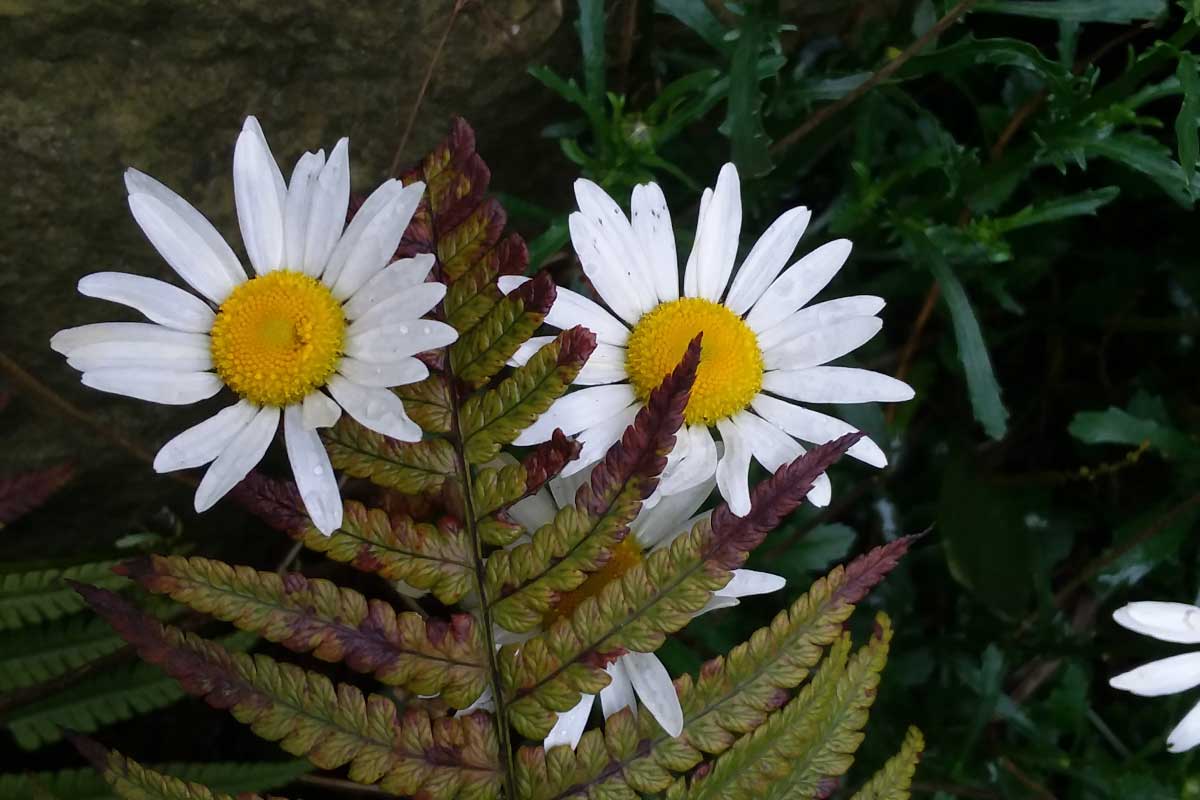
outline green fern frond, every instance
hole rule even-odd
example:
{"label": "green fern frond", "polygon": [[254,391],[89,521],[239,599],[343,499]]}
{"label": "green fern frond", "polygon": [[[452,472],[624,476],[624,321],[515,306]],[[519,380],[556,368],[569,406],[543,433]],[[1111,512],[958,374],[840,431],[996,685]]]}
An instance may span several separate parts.
{"label": "green fern frond", "polygon": [[[151,770],[189,782],[200,783],[214,791],[235,795],[248,792],[261,792],[288,784],[311,770],[311,765],[302,759],[282,762],[245,763],[241,762],[173,763],[150,766]],[[0,774],[0,798],[7,800],[40,800],[36,790],[60,800],[121,800],[101,775],[90,767],[17,774]]]}
{"label": "green fern frond", "polygon": [[338,562],[347,563],[360,570],[377,573],[388,580],[402,580],[414,587],[431,591],[443,603],[450,604],[459,601],[473,585],[473,564],[466,536],[453,519],[445,518],[439,521],[440,527],[429,523],[416,523],[410,517],[392,516],[380,509],[369,509],[356,501],[346,501],[342,528],[327,536],[312,527],[297,534],[305,546]]}
{"label": "green fern frond", "polygon": [[548,275],[542,274],[505,296],[497,298],[491,308],[468,328],[460,329],[460,338],[449,347],[450,364],[456,377],[470,389],[475,389],[485,384],[501,370],[522,344],[526,342],[540,326],[556,297],[556,289]]}
{"label": "green fern frond", "polygon": [[263,739],[277,742],[286,752],[305,757],[322,769],[334,769],[350,764],[349,779],[366,784],[379,784],[384,791],[402,795],[421,794],[435,800],[468,797],[478,800],[497,797],[501,778],[497,741],[490,717],[482,712],[461,718],[431,718],[427,712],[412,706],[400,714],[392,700],[376,694],[365,695],[354,686],[333,683],[326,676],[260,655],[233,654],[216,643],[157,622],[108,591],[76,584],[77,591],[149,662],[157,665],[177,680],[186,692],[201,697],[214,707],[227,709]]}
{"label": "green fern frond", "polygon": [[44,625],[31,627],[0,635],[0,693],[31,686],[51,679],[119,649],[124,643],[104,622],[90,615],[77,615]]}
{"label": "green fern frond", "polygon": [[359,672],[373,673],[380,682],[423,695],[440,694],[451,704],[462,709],[480,696],[487,680],[484,670],[489,660],[474,617],[456,613],[449,622],[429,620],[414,612],[399,613],[387,604],[321,579],[309,579],[297,573],[279,575],[198,557],[150,556],[123,563],[117,570],[153,592],[168,595],[180,602],[298,652],[310,652],[322,661],[342,661]]}
{"label": "green fern frond", "polygon": [[332,466],[358,478],[365,478],[381,486],[409,494],[436,493],[455,471],[455,457],[453,447],[444,439],[432,439],[413,443],[399,442],[362,426],[347,415],[343,415],[335,426],[321,430],[321,435],[329,454]]}
{"label": "green fern frond", "polygon": [[38,569],[30,571],[12,571],[0,575],[0,630],[13,629],[57,619],[80,610],[84,605],[82,599],[63,581],[70,579],[88,582],[108,588],[118,588],[126,584],[125,580],[113,574],[110,569],[118,562],[111,560],[79,564],[59,569]]}
{"label": "green fern frond", "polygon": [[921,732],[915,727],[909,727],[900,751],[853,796],[850,800],[908,800],[912,780],[925,744]]}
{"label": "green fern frond", "polygon": [[425,431],[431,433],[446,433],[451,430],[452,402],[447,382],[442,375],[433,374],[422,381],[397,387],[393,389],[403,402],[408,416]]}

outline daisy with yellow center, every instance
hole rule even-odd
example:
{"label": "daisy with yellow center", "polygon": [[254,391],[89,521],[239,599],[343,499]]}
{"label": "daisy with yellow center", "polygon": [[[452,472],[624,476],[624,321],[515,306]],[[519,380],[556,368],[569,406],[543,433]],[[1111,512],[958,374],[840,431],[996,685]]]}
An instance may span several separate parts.
{"label": "daisy with yellow center", "polygon": [[211,507],[260,461],[282,421],[286,448],[302,498],[315,525],[327,535],[341,525],[342,507],[336,479],[316,429],[333,425],[344,411],[368,428],[403,441],[416,441],[422,435],[390,388],[425,379],[429,371],[414,355],[455,341],[453,327],[421,318],[445,296],[443,284],[426,282],[434,257],[391,260],[425,186],[390,180],[373,192],[346,225],[350,186],[347,138],[340,139],[327,160],[324,151],[304,153],[286,183],[256,119],[250,116],[238,138],[234,154],[234,194],[239,225],[254,277],[250,277],[230,246],[200,212],[157,180],[130,168],[125,175],[130,207],[145,236],[196,295],[165,282],[131,274],[104,272],[85,276],[79,283],[80,293],[133,307],[151,322],[98,323],[61,331],[50,341],[91,388],[164,404],[190,404],[209,398],[227,386],[240,400],[171,440],[157,454],[154,465],[159,473],[210,464],[194,498],[197,512]]}
{"label": "daisy with yellow center", "polygon": [[[832,241],[787,266],[811,216],[806,207],[793,208],[775,220],[734,272],[741,225],[740,187],[735,167],[726,163],[715,186],[702,194],[694,244],[680,283],[674,233],[663,193],[655,183],[634,188],[629,218],[597,184],[581,179],[574,186],[579,208],[569,219],[572,241],[586,275],[604,306],[561,287],[545,322],[561,330],[582,324],[596,334],[598,345],[574,383],[586,387],[562,397],[514,442],[525,446],[546,441],[557,427],[582,441],[581,456],[564,470],[567,475],[599,460],[631,422],[651,391],[678,363],[691,339],[703,333],[701,359],[681,430],[651,504],[713,477],[733,513],[744,516],[749,510],[748,476],[751,457],[772,472],[805,452],[800,442],[824,443],[856,429],[805,404],[903,401],[914,396],[910,387],[890,377],[862,369],[826,366],[867,342],[881,329],[882,298],[866,296],[847,297],[808,305],[842,267],[852,248],[847,240]],[[887,456],[866,437],[848,451],[851,456],[880,468]],[[818,506],[828,504],[832,493],[828,478],[822,475],[807,498]],[[534,337],[513,357],[524,364],[550,337]],[[507,293],[528,279],[505,276],[500,286]],[[725,445],[719,457],[713,427]]]}

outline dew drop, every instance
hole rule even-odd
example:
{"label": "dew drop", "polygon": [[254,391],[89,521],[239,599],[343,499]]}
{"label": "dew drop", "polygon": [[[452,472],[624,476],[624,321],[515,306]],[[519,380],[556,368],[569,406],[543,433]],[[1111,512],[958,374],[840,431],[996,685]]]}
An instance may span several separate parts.
{"label": "dew drop", "polygon": [[318,465],[313,467],[312,471],[313,475],[318,477],[324,474],[324,468]]}

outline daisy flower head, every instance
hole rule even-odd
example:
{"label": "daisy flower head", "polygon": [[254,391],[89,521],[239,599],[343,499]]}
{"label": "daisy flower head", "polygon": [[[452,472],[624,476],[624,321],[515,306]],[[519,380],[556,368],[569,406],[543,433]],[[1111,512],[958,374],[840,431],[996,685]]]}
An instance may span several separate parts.
{"label": "daisy flower head", "polygon": [[[715,486],[711,475],[706,480],[664,499],[653,507],[644,506],[630,526],[629,534],[615,547],[608,562],[573,591],[561,595],[545,622],[545,628],[572,614],[585,599],[596,595],[642,561],[647,553],[666,546],[712,513],[696,514]],[[611,682],[598,694],[605,719],[627,706],[636,713],[639,700],[669,735],[678,736],[682,730],[683,714],[671,677],[657,656],[652,653],[627,652],[605,667]],[[590,469],[550,481],[549,487],[509,508],[510,516],[529,531],[534,531],[553,519],[559,508],[574,504],[576,489],[590,478]],[[786,584],[781,576],[738,568],[729,582],[715,593],[697,615],[713,610],[737,605],[740,597],[776,591]],[[566,744],[574,748],[583,734],[596,697],[585,693],[575,707],[560,714],[556,724],[544,741],[545,748]],[[501,631],[497,643],[515,643],[529,637]]]}
{"label": "daisy flower head", "polygon": [[[1127,629],[1167,642],[1187,644],[1200,644],[1200,607],[1176,602],[1143,601],[1130,603],[1116,610],[1113,617],[1116,622]],[[1112,687],[1143,696],[1159,696],[1179,693],[1200,685],[1200,650],[1153,661],[1114,677],[1109,681]],[[1169,734],[1167,741],[1169,751],[1175,753],[1187,751],[1200,744],[1200,703],[1196,704]]]}
{"label": "daisy flower head", "polygon": [[[734,273],[742,218],[739,179],[734,165],[725,164],[713,189],[706,189],[701,198],[695,240],[680,281],[674,234],[664,195],[655,183],[634,187],[630,217],[597,185],[582,178],[574,184],[579,210],[569,217],[570,236],[585,273],[604,306],[561,287],[545,322],[562,330],[581,323],[595,333],[599,344],[574,382],[583,387],[562,397],[514,442],[518,444],[540,444],[558,428],[582,441],[581,457],[567,467],[567,474],[599,459],[632,421],[649,394],[678,363],[692,338],[703,332],[701,360],[680,431],[652,503],[713,477],[733,513],[744,516],[749,510],[748,474],[751,457],[771,472],[805,453],[799,441],[820,444],[855,430],[851,425],[805,406],[811,403],[894,402],[912,398],[912,388],[890,377],[862,369],[826,366],[870,340],[881,328],[882,299],[869,296],[846,297],[808,305],[843,266],[852,248],[849,240],[832,241],[787,266],[811,216],[808,208],[796,207],[781,215],[758,240]],[[849,455],[877,467],[886,465],[886,455],[866,437],[849,449]],[[816,506],[828,504],[832,490],[823,474],[808,497]],[[550,337],[535,337],[513,357],[522,364]],[[510,291],[528,278],[504,277],[500,289]],[[719,458],[712,430],[725,445]]]}
{"label": "daisy flower head", "polygon": [[391,261],[425,186],[389,180],[372,193],[346,225],[350,188],[347,138],[340,139],[327,158],[323,150],[303,154],[286,183],[256,118],[248,117],[236,142],[233,163],[235,205],[243,242],[253,273],[249,275],[232,248],[200,212],[162,183],[132,168],[125,172],[129,206],[144,235],[192,292],[156,279],[115,272],[92,273],[78,282],[81,294],[127,305],[150,321],[97,323],[60,331],[50,341],[90,388],[163,404],[181,405],[202,402],[228,387],[239,400],[167,442],[156,455],[154,469],[164,472],[210,464],[195,495],[196,511],[207,510],[259,463],[283,419],[285,446],[304,504],[315,525],[327,535],[341,525],[342,505],[337,482],[316,429],[333,425],[344,411],[367,428],[399,440],[417,441],[422,435],[390,388],[424,379],[429,372],[415,354],[454,342],[457,332],[445,323],[421,319],[445,294],[444,284],[425,282],[433,256]]}

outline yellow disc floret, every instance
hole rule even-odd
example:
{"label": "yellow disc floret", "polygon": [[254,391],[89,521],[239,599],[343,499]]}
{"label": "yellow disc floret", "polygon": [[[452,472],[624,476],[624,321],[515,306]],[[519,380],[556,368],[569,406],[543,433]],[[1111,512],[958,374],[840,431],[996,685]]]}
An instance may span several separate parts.
{"label": "yellow disc floret", "polygon": [[259,405],[284,406],[296,403],[328,380],[341,358],[346,326],[341,306],[322,283],[300,272],[277,270],[252,279],[237,287],[220,306],[211,333],[212,360],[219,377],[238,395]]}
{"label": "yellow disc floret", "polygon": [[632,533],[628,533],[612,550],[608,561],[597,571],[588,576],[582,584],[573,590],[560,594],[554,606],[544,619],[544,624],[547,628],[557,620],[571,616],[583,601],[588,598],[598,596],[605,587],[619,579],[632,568],[642,562],[642,549]]}
{"label": "yellow disc floret", "polygon": [[745,322],[724,306],[705,299],[689,297],[661,304],[643,316],[634,327],[628,339],[626,369],[637,397],[643,401],[680,362],[690,341],[699,333],[703,333],[700,363],[684,417],[687,424],[711,425],[746,408],[761,388],[764,363],[755,335]]}

